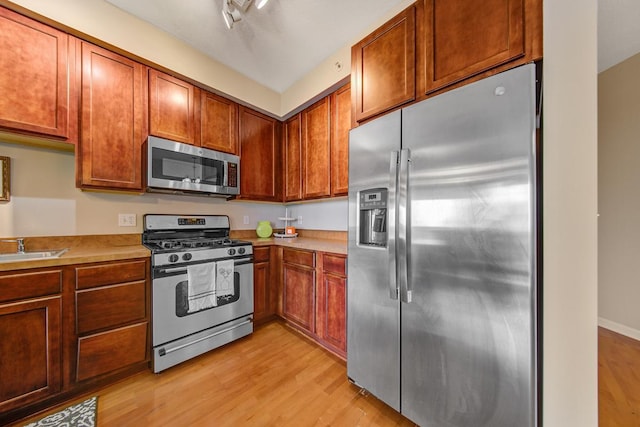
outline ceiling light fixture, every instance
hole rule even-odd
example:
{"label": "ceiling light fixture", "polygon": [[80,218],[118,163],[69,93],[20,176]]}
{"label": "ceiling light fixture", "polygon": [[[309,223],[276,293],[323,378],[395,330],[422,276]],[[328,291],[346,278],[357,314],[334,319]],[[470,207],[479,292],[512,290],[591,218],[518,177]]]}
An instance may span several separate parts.
{"label": "ceiling light fixture", "polygon": [[232,4],[232,0],[223,0],[222,16],[226,25],[228,29],[232,28],[234,23],[238,22],[242,19],[242,15],[240,11]]}
{"label": "ceiling light fixture", "polygon": [[256,7],[257,9],[261,9],[262,7],[266,5],[269,0],[257,0],[256,3]]}

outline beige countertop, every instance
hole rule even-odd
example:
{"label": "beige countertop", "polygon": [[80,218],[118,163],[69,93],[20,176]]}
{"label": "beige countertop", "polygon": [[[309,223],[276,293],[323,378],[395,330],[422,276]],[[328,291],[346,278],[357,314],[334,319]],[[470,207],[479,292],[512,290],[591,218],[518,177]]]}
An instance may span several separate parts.
{"label": "beige countertop", "polygon": [[[56,250],[68,248],[67,252],[57,258],[42,259],[22,261],[0,262],[0,272],[6,271],[61,266],[76,264],[111,261],[150,257],[151,251],[142,245],[140,235],[102,235],[25,238],[26,251]],[[347,249],[346,234],[334,233],[309,232],[307,236],[302,236],[294,238],[256,238],[255,232],[233,237],[249,241],[255,246],[263,246],[276,245],[294,248],[340,254],[347,254]],[[15,250],[15,244],[3,243],[0,247],[0,253],[10,253]],[[325,238],[329,236],[339,238]]]}

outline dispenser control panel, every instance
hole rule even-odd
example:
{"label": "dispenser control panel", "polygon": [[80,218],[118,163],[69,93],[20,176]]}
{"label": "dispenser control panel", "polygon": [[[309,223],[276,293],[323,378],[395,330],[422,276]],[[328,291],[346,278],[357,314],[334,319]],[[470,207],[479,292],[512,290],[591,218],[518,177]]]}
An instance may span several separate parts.
{"label": "dispenser control panel", "polygon": [[359,244],[374,247],[387,246],[387,204],[388,192],[386,188],[375,188],[360,191],[359,198]]}

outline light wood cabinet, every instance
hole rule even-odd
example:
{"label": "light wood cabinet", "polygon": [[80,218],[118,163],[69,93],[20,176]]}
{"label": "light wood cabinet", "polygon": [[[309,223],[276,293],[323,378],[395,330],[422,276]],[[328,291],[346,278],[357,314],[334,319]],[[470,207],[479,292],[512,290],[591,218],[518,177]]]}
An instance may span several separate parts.
{"label": "light wood cabinet", "polygon": [[348,172],[349,150],[349,132],[351,128],[351,85],[347,84],[334,92],[331,97],[331,197],[344,196],[348,194]]}
{"label": "light wood cabinet", "polygon": [[240,105],[239,112],[241,181],[239,198],[243,199],[282,202],[281,135],[281,122],[270,117]]}
{"label": "light wood cabinet", "polygon": [[302,112],[302,143],[303,151],[302,183],[304,199],[321,198],[330,196],[331,173],[330,130],[330,97],[325,97]]}
{"label": "light wood cabinet", "polygon": [[142,192],[142,146],[147,134],[147,112],[146,67],[136,62],[86,42],[77,41],[81,71],[81,98],[80,105],[82,121],[81,135],[76,158],[76,185],[80,188],[91,189],[96,188]]}
{"label": "light wood cabinet", "polygon": [[302,114],[298,113],[284,123],[284,163],[283,167],[284,181],[284,202],[302,200],[302,137],[301,130]]}
{"label": "light wood cabinet", "polygon": [[398,106],[405,104],[415,99],[416,75],[415,69],[416,41],[416,7],[412,5],[397,15],[371,34],[352,47],[352,71],[351,78],[352,100],[352,110],[356,121],[360,122]]}
{"label": "light wood cabinet", "polygon": [[235,154],[238,154],[238,106],[235,102],[214,94],[205,91],[201,91],[200,98],[201,102],[200,115],[200,139],[199,144],[204,148]]}
{"label": "light wood cabinet", "polygon": [[0,366],[0,424],[4,424],[3,413],[43,400],[60,392],[62,385],[62,363],[61,356],[62,334],[62,271],[57,269],[51,269],[17,273],[0,273],[0,288],[3,292],[0,296]]}
{"label": "light wood cabinet", "polygon": [[470,0],[422,0],[419,4],[419,36],[418,41],[420,62],[419,85],[422,93],[427,94],[475,75],[514,61],[509,67],[541,58],[541,2],[537,0],[490,0],[480,3]]}
{"label": "light wood cabinet", "polygon": [[285,248],[283,252],[283,317],[296,325],[302,330],[310,334],[315,333],[315,252],[309,251]]}
{"label": "light wood cabinet", "polygon": [[0,7],[0,86],[0,128],[50,137],[72,143],[77,141],[77,101],[73,77],[75,71],[73,49],[67,34],[16,13]]}
{"label": "light wood cabinet", "polygon": [[200,105],[198,101],[199,92],[196,87],[179,79],[156,70],[150,69],[148,81],[149,87],[149,119],[150,125],[149,134],[175,141],[194,145],[195,141],[199,140],[197,121]]}
{"label": "light wood cabinet", "polygon": [[347,284],[346,267],[346,256],[326,253],[318,253],[318,264],[319,272],[316,294],[316,334],[322,343],[342,357],[346,359],[346,288]]}

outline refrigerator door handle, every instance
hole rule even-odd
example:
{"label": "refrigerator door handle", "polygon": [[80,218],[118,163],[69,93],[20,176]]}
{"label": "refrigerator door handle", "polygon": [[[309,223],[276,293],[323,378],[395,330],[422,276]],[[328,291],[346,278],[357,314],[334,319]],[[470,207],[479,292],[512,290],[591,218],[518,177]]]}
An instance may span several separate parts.
{"label": "refrigerator door handle", "polygon": [[396,259],[396,216],[397,206],[396,204],[399,152],[393,150],[390,154],[389,183],[388,191],[387,212],[388,226],[387,226],[389,266],[389,296],[391,300],[398,300],[398,295]]}
{"label": "refrigerator door handle", "polygon": [[410,217],[408,198],[409,186],[409,173],[410,153],[410,149],[403,149],[400,153],[398,179],[397,197],[398,201],[397,224],[398,222],[398,240],[397,244],[398,250],[398,282],[400,290],[401,301],[407,303],[411,303],[412,299],[412,293],[410,287],[408,274],[409,260],[408,247],[409,229],[408,229]]}

